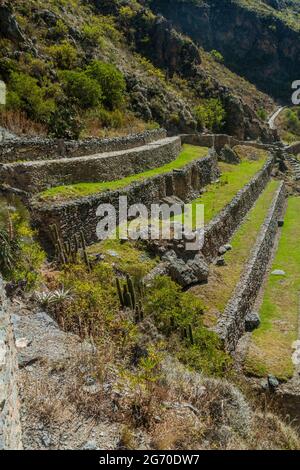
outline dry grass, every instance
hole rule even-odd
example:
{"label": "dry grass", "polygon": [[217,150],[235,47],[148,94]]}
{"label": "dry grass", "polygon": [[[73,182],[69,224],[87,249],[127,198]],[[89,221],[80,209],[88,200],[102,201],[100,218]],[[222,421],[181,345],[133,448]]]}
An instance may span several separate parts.
{"label": "dry grass", "polygon": [[258,412],[254,413],[252,429],[249,442],[252,450],[300,450],[300,441],[299,436],[293,428],[287,425],[275,415],[272,413],[263,413]]}
{"label": "dry grass", "polygon": [[119,449],[124,450],[135,450],[137,446],[137,444],[134,431],[125,424],[121,430],[120,435],[119,446],[118,444]]}
{"label": "dry grass", "polygon": [[242,161],[244,160],[249,161],[257,161],[262,160],[267,157],[266,156],[266,151],[263,149],[259,149],[245,145],[238,145],[233,148],[233,149],[237,154]]}
{"label": "dry grass", "polygon": [[56,438],[52,447],[59,448],[61,436],[68,432],[75,442],[85,442],[90,431],[99,424],[106,423],[107,429],[113,428],[115,433],[115,449],[132,449],[143,448],[159,450],[244,449],[287,449],[300,450],[300,440],[295,431],[270,412],[263,413],[257,410],[257,403],[253,404],[257,411],[253,412],[251,407],[237,387],[224,380],[208,379],[186,369],[176,361],[167,358],[162,364],[161,375],[158,382],[145,384],[135,383],[113,366],[114,358],[110,355],[105,358],[107,365],[103,366],[103,359],[94,354],[85,354],[77,359],[49,365],[33,380],[26,370],[22,371],[22,382],[26,389],[25,397],[26,417],[30,416],[30,423],[26,423],[27,431],[31,429],[46,431]]}
{"label": "dry grass", "polygon": [[152,440],[151,441],[151,447],[156,450],[188,450],[193,447],[193,443],[198,441],[198,447],[199,445],[199,440],[201,440],[204,429],[200,419],[196,417],[194,413],[187,408],[183,408],[175,410],[173,409],[166,410],[162,422],[155,423],[151,431]]}
{"label": "dry grass", "polygon": [[28,118],[24,112],[18,111],[6,111],[0,111],[0,125],[9,131],[17,135],[36,136],[47,136],[47,128],[45,125],[34,122]]}
{"label": "dry grass", "polygon": [[108,138],[121,137],[126,136],[130,134],[141,133],[148,129],[152,129],[154,125],[147,123],[136,117],[131,113],[127,112],[124,118],[124,123],[118,127],[104,127],[99,124],[99,119],[90,119],[86,120],[85,124],[85,128],[82,133],[80,137],[83,138],[93,137],[98,138]]}

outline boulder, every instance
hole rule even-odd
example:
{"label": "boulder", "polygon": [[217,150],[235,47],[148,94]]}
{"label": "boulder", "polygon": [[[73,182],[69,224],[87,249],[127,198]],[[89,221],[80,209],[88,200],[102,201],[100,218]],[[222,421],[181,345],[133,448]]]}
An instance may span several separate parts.
{"label": "boulder", "polygon": [[231,251],[233,248],[231,244],[228,244],[224,245],[224,247],[226,250],[227,251]]}
{"label": "boulder", "polygon": [[222,150],[220,156],[220,160],[231,164],[238,164],[240,163],[240,159],[238,155],[230,146],[226,144]]}
{"label": "boulder", "polygon": [[164,256],[164,260],[168,262],[168,272],[171,278],[180,285],[185,288],[198,283],[207,281],[209,273],[209,269],[207,264],[202,256],[198,254],[192,259],[186,261],[180,258],[178,258],[175,252],[171,251]]}
{"label": "boulder", "polygon": [[16,18],[14,14],[13,15],[13,10],[11,6],[5,3],[6,4],[0,5],[0,16],[1,20],[0,25],[0,36],[9,39],[14,42],[26,42],[26,38],[21,30]]}
{"label": "boulder", "polygon": [[258,328],[260,325],[260,317],[258,313],[259,312],[251,312],[246,316],[245,323],[245,329],[247,332],[251,332]]}
{"label": "boulder", "polygon": [[216,264],[216,265],[222,267],[220,266],[225,266],[226,264],[225,259],[223,257],[219,257],[218,259],[217,257]]}
{"label": "boulder", "polygon": [[227,253],[228,250],[224,247],[226,246],[221,246],[218,251],[218,254],[221,256]]}
{"label": "boulder", "polygon": [[271,375],[269,375],[268,378],[268,384],[270,389],[273,390],[274,390],[279,387],[280,384],[276,377],[275,377]]}

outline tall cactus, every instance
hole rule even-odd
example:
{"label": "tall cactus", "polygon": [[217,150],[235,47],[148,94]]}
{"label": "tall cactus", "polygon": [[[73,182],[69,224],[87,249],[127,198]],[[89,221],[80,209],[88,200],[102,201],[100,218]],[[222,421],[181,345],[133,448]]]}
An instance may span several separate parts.
{"label": "tall cactus", "polygon": [[90,262],[88,256],[86,248],[86,244],[83,232],[79,232],[80,243],[79,245],[78,236],[76,232],[72,238],[73,239],[69,239],[64,242],[61,237],[59,233],[57,225],[55,224],[50,226],[50,231],[52,236],[53,242],[55,248],[56,256],[60,263],[64,265],[74,263],[76,263],[80,249],[80,245],[81,243],[82,253],[83,259],[88,269],[91,270]]}
{"label": "tall cactus", "polygon": [[194,345],[194,341],[193,330],[191,325],[188,326],[189,336],[190,342],[193,346]]}
{"label": "tall cactus", "polygon": [[86,249],[86,243],[83,231],[80,231],[80,236],[82,247],[84,260],[86,265],[89,270],[91,270],[90,262],[88,256]]}
{"label": "tall cactus", "polygon": [[131,295],[128,289],[127,285],[124,285],[123,295],[125,308],[126,307],[129,308],[132,310],[133,310],[133,305]]}
{"label": "tall cactus", "polygon": [[125,306],[124,299],[121,286],[120,280],[117,276],[116,281],[117,289],[120,302],[121,308],[124,308]]}
{"label": "tall cactus", "polygon": [[127,280],[127,284],[129,293],[130,293],[133,309],[135,309],[136,305],[136,298],[135,291],[132,279],[131,279],[128,274],[126,278]]}
{"label": "tall cactus", "polygon": [[126,281],[122,286],[120,279],[116,277],[117,290],[120,302],[121,309],[127,308],[131,309],[134,313],[135,317],[135,320],[137,323],[143,320],[144,316],[143,303],[142,305],[143,292],[143,287],[141,283],[134,283],[128,274],[126,277]]}

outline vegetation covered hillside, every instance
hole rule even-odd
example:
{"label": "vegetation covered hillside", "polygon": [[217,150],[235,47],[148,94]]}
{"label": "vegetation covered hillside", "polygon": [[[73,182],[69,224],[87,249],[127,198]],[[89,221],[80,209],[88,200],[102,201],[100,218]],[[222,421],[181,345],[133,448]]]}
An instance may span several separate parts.
{"label": "vegetation covered hillside", "polygon": [[42,133],[60,137],[73,138],[131,132],[162,125],[171,133],[190,132],[206,128],[233,134],[242,139],[247,137],[269,140],[270,134],[263,121],[274,106],[272,99],[257,90],[254,86],[227,69],[222,63],[222,57],[217,51],[205,52],[188,37],[175,29],[166,19],[152,11],[148,2],[129,0],[94,1],[76,0],[60,0],[34,1],[17,0],[13,3],[1,0],[0,5],[0,77],[8,84],[8,96],[6,109],[2,109],[0,125],[19,133]]}

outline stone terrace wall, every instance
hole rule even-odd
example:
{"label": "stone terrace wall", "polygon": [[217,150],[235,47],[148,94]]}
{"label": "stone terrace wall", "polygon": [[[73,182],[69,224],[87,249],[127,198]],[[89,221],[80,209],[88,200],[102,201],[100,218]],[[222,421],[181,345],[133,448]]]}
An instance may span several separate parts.
{"label": "stone terrace wall", "polygon": [[249,260],[245,267],[244,272],[232,298],[229,302],[224,312],[217,325],[216,330],[222,340],[227,351],[232,352],[234,351],[238,342],[245,330],[245,319],[247,314],[251,311],[263,281],[264,276],[266,272],[274,244],[275,238],[278,228],[278,221],[282,213],[285,202],[285,185],[283,181],[275,196],[270,210],[259,234]]}
{"label": "stone terrace wall", "polygon": [[0,276],[0,450],[7,449],[15,450],[22,449],[21,428],[19,411],[18,384],[17,385],[18,371],[17,355],[12,323],[10,316],[10,307],[5,292],[2,278]]}
{"label": "stone terrace wall", "polygon": [[135,134],[123,137],[119,137],[108,139],[89,139],[78,141],[66,141],[62,140],[34,138],[30,139],[22,139],[0,142],[0,163],[10,163],[18,161],[30,161],[52,159],[63,157],[78,157],[91,154],[129,149],[147,144],[154,141],[165,138],[167,134],[164,129],[156,129],[151,131],[147,131],[143,133]]}
{"label": "stone terrace wall", "polygon": [[181,150],[181,139],[178,137],[172,137],[153,142],[146,145],[131,149],[94,155],[90,156],[30,162],[7,164],[0,166],[0,182],[4,183],[12,187],[32,193],[39,192],[51,187],[72,184],[82,182],[100,182],[117,180],[121,178],[161,166],[172,161],[177,157]]}
{"label": "stone terrace wall", "polygon": [[111,203],[118,210],[120,196],[124,195],[128,196],[128,205],[143,203],[149,210],[152,203],[159,203],[165,197],[175,195],[185,202],[198,196],[202,188],[216,179],[219,175],[217,155],[211,152],[208,156],[194,161],[182,169],[153,177],[133,184],[121,190],[100,193],[89,197],[68,201],[56,205],[37,203],[33,203],[31,207],[33,221],[39,232],[41,240],[46,250],[50,253],[54,249],[49,235],[49,225],[56,223],[64,240],[68,240],[76,232],[83,230],[87,243],[91,244],[97,242],[96,227],[99,220],[96,215],[97,208],[100,204]]}
{"label": "stone terrace wall", "polygon": [[214,147],[217,152],[221,151],[226,144],[232,147],[239,145],[248,146],[256,148],[261,149],[271,150],[275,148],[275,145],[269,144],[265,144],[254,141],[241,141],[231,136],[224,134],[187,134],[185,135],[181,135],[182,143],[187,143],[187,144],[203,146],[208,147]]}
{"label": "stone terrace wall", "polygon": [[247,213],[253,205],[269,180],[272,170],[274,161],[274,157],[270,156],[264,166],[254,177],[236,196],[205,228],[204,233],[204,245],[202,251],[205,257],[210,261],[211,261],[217,256],[219,248],[226,243],[227,243]]}

